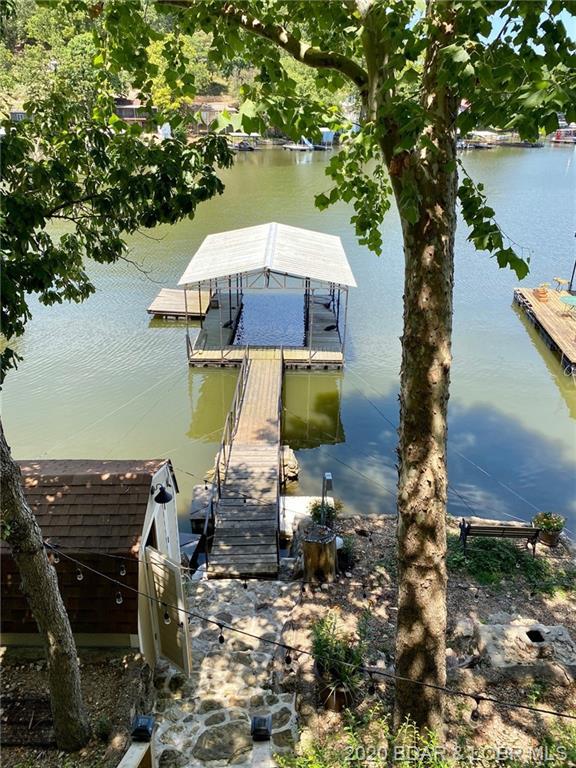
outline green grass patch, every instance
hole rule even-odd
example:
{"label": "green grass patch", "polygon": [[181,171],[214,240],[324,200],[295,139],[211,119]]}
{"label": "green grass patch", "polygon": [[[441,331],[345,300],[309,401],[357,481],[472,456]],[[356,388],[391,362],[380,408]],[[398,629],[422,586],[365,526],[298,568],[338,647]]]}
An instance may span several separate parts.
{"label": "green grass patch", "polygon": [[448,536],[447,568],[450,573],[465,572],[482,585],[499,585],[504,578],[523,576],[535,591],[552,595],[558,593],[573,594],[576,590],[576,570],[573,566],[553,567],[549,560],[538,556],[533,557],[531,553],[504,539],[484,538],[480,537],[468,540],[466,556],[457,536]]}

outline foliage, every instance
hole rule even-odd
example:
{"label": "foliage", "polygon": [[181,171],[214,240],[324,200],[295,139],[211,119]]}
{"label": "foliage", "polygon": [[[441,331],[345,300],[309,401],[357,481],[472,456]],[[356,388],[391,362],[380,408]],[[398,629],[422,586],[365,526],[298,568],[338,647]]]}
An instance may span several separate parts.
{"label": "foliage", "polygon": [[[243,90],[245,102],[240,119],[246,131],[263,130],[269,123],[279,126],[294,138],[315,135],[322,123],[348,133],[341,152],[331,159],[327,172],[334,185],[315,199],[321,209],[340,200],[354,205],[353,223],[360,241],[376,252],[381,250],[380,224],[390,205],[391,188],[387,173],[410,156],[423,158],[438,151],[428,135],[434,116],[422,102],[422,88],[425,83],[427,59],[439,30],[432,15],[422,13],[418,0],[405,0],[392,4],[377,1],[364,7],[349,3],[314,4],[314,14],[309,2],[239,2],[236,6],[215,0],[173,3],[159,0],[153,5],[159,16],[165,14],[184,36],[201,32],[211,35],[210,61],[222,68],[237,60],[255,67],[258,75]],[[576,118],[575,48],[565,29],[562,14],[573,10],[564,2],[505,0],[489,4],[479,0],[454,0],[444,11],[454,32],[438,53],[441,63],[440,86],[449,88],[465,107],[457,112],[451,129],[465,133],[479,125],[517,130],[522,138],[537,139],[540,130],[552,131],[557,125],[557,112],[564,111],[569,121]],[[150,75],[146,58],[140,54],[153,31],[143,15],[123,9],[122,0],[109,0],[103,11],[103,25],[110,36],[111,50],[110,65],[117,70],[130,67],[144,87]],[[492,254],[500,267],[510,267],[522,278],[529,267],[514,251],[494,221],[494,212],[487,204],[481,187],[464,178],[457,189],[473,245]],[[425,191],[407,174],[401,189],[394,190],[404,222],[417,223]],[[372,57],[376,40],[383,57],[378,92],[370,93]],[[356,115],[347,115],[344,105],[350,93],[355,93],[361,106]],[[173,54],[167,50],[167,63],[173,62]],[[186,71],[181,55],[177,66]]]}
{"label": "foliage", "polygon": [[576,570],[571,565],[564,568],[558,566],[552,567],[547,559],[532,556],[525,550],[520,549],[511,542],[503,539],[486,538],[478,537],[469,542],[465,555],[459,539],[455,536],[448,536],[447,568],[451,572],[464,571],[482,584],[498,585],[506,577],[523,576],[535,591],[551,594],[561,590],[569,592],[576,590]]}
{"label": "foliage", "polygon": [[333,504],[326,500],[323,505],[321,499],[316,499],[309,504],[309,509],[310,515],[314,523],[319,524],[323,524],[329,527],[332,527],[336,519],[343,509],[343,502],[339,499],[335,498]]}
{"label": "foliage", "polygon": [[342,536],[343,544],[340,550],[338,550],[338,556],[346,570],[347,569],[352,568],[356,560],[356,554],[355,541],[353,536]]}
{"label": "foliage", "polygon": [[563,530],[566,520],[565,518],[557,514],[549,512],[540,512],[533,517],[532,522],[533,526],[540,528],[544,531],[549,532],[559,532]]}
{"label": "foliage", "polygon": [[361,633],[358,639],[353,639],[343,634],[339,626],[338,616],[335,611],[330,611],[323,617],[314,622],[312,626],[312,653],[320,674],[327,677],[335,687],[342,687],[353,693],[361,683],[360,669],[362,665],[365,648],[364,638]]}
{"label": "foliage", "polygon": [[112,724],[109,718],[105,716],[100,716],[96,722],[94,728],[94,732],[97,738],[104,742],[108,741],[109,738],[112,732]]}
{"label": "foliage", "polygon": [[53,91],[46,99],[25,105],[31,119],[17,123],[4,119],[0,161],[2,206],[0,221],[3,301],[1,318],[3,333],[11,342],[2,355],[2,374],[18,360],[12,341],[22,333],[31,313],[28,302],[28,294],[36,294],[41,302],[48,305],[66,300],[82,301],[95,290],[83,264],[87,256],[100,263],[110,263],[127,256],[123,234],[164,222],[172,223],[185,216],[193,217],[197,204],[224,190],[215,169],[228,166],[233,160],[223,138],[209,135],[191,146],[176,138],[160,142],[144,137],[137,126],[128,126],[113,114],[111,97],[103,93],[91,115],[82,101],[71,101],[66,91]]}
{"label": "foliage", "polygon": [[432,733],[418,734],[412,723],[407,722],[395,731],[391,727],[389,716],[385,712],[382,705],[378,704],[361,713],[345,712],[344,728],[324,732],[320,737],[300,750],[299,754],[287,756],[276,756],[280,768],[360,768],[369,765],[373,768],[386,768],[391,764],[400,768],[449,768],[450,762],[443,758],[439,746],[439,739]]}
{"label": "foliage", "polygon": [[396,768],[462,768],[477,764],[489,768],[566,768],[576,762],[576,725],[554,724],[540,741],[538,747],[532,749],[533,759],[512,759],[501,758],[495,753],[494,759],[490,758],[490,749],[483,750],[487,757],[460,760],[458,753],[466,755],[470,746],[468,739],[453,756],[450,750],[443,749],[439,738],[435,733],[428,731],[420,735],[412,723],[406,722],[395,731],[391,728],[390,719],[379,703],[362,714],[347,712],[343,728],[327,730],[300,749],[298,754],[286,756],[275,756],[280,768],[362,768],[369,765],[373,768],[387,768],[392,765]]}

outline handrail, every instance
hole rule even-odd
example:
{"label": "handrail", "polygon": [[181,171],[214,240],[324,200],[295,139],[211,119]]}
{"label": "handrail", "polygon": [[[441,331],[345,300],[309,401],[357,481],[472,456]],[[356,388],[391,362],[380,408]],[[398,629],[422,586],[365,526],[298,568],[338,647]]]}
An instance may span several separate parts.
{"label": "handrail", "polygon": [[280,359],[281,363],[280,370],[280,380],[278,404],[278,454],[277,458],[278,464],[278,477],[276,489],[276,493],[277,519],[276,523],[277,533],[277,563],[279,566],[280,558],[280,544],[279,540],[280,536],[280,495],[283,473],[283,462],[281,438],[282,422],[282,390],[284,362],[283,353],[283,345],[280,348]]}
{"label": "handrail", "polygon": [[[249,349],[246,345],[243,357],[231,407],[227,415],[218,452],[216,457],[214,475],[210,491],[210,498],[205,517],[204,534],[206,538],[210,519],[215,518],[221,497],[222,484],[226,474],[230,457],[229,447],[231,444],[237,428],[242,400],[244,396],[249,370]],[[222,463],[224,464],[224,478],[221,473]],[[208,566],[208,554],[206,550],[206,562]]]}

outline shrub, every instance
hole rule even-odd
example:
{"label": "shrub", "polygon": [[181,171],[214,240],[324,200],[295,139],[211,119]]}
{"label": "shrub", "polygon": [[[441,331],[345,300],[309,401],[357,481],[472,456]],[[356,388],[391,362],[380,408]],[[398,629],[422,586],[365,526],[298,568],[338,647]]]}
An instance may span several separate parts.
{"label": "shrub", "polygon": [[355,641],[343,634],[338,625],[338,618],[335,611],[330,611],[312,624],[312,653],[320,674],[325,675],[337,687],[342,687],[351,693],[360,685],[362,678],[359,668],[363,665],[364,645],[363,637]]}
{"label": "shrub", "polygon": [[104,742],[108,741],[109,738],[112,732],[112,725],[109,719],[105,716],[100,716],[95,724],[94,731],[95,734],[98,739]]}
{"label": "shrub", "polygon": [[[336,520],[343,508],[343,504],[341,500],[335,498],[333,506],[330,502],[325,501],[323,505],[321,500],[316,500],[310,503],[309,510],[313,522],[317,524],[323,524],[331,528]],[[323,514],[324,512],[324,521],[322,521]]]}

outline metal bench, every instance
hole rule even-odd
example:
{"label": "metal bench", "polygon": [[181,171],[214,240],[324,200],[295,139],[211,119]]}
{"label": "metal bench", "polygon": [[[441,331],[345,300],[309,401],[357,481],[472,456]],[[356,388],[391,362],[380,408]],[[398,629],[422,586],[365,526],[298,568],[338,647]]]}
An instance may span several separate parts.
{"label": "metal bench", "polygon": [[531,545],[533,557],[535,554],[536,547],[541,529],[530,526],[521,526],[501,524],[491,525],[478,525],[469,523],[463,518],[460,524],[460,541],[463,546],[464,553],[466,553],[466,546],[468,537],[477,537],[518,538],[526,539],[526,548]]}

